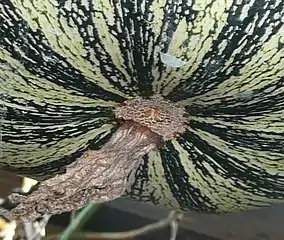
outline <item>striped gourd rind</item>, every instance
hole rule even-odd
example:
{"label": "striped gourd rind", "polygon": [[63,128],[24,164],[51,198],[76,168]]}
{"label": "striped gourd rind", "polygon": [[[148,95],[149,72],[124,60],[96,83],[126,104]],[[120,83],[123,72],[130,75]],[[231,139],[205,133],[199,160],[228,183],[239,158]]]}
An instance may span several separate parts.
{"label": "striped gourd rind", "polygon": [[249,1],[201,0],[192,1],[152,0],[92,0],[73,1],[69,0],[3,0],[0,4],[0,60],[2,136],[0,165],[9,170],[38,179],[43,179],[61,171],[86,149],[99,148],[107,141],[117,126],[112,109],[125,100],[137,96],[147,97],[155,94],[159,94],[186,107],[190,117],[186,132],[175,139],[166,143],[164,148],[147,155],[137,171],[132,173],[129,179],[131,186],[127,192],[132,198],[161,205],[206,212],[229,212],[256,208],[284,202],[284,36],[284,1],[254,0]]}

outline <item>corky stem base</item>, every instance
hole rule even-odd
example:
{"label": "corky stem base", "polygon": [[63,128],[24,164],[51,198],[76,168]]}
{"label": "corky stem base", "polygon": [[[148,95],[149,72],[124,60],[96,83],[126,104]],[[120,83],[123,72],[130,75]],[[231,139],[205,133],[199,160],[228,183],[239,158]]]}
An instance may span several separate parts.
{"label": "corky stem base", "polygon": [[36,190],[26,196],[18,194],[11,194],[9,197],[10,201],[18,205],[10,211],[4,210],[4,215],[11,220],[31,221],[45,214],[54,214],[78,209],[89,203],[98,203],[110,201],[120,197],[124,192],[127,185],[127,178],[132,170],[136,170],[143,156],[153,149],[159,147],[164,140],[171,139],[175,134],[183,132],[185,128],[184,124],[186,119],[184,116],[184,110],[160,98],[155,98],[151,100],[144,100],[139,98],[125,102],[116,112],[116,117],[124,120],[122,124],[107,143],[99,150],[95,151],[91,150],[87,151],[73,163],[67,166],[66,173],[51,178],[42,182]]}

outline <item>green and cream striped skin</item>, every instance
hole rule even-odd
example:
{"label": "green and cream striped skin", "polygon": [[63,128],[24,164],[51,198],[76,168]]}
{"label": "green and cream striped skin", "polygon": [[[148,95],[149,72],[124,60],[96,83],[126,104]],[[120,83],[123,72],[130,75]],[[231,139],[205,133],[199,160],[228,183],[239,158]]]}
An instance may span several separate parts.
{"label": "green and cream striped skin", "polygon": [[[97,149],[105,143],[118,126],[112,110],[124,100],[138,96],[146,97],[158,94],[185,105],[190,117],[186,132],[172,141],[167,142],[164,148],[145,156],[144,163],[129,178],[132,186],[127,192],[132,198],[165,206],[203,212],[230,212],[262,207],[284,202],[284,25],[284,2],[267,0],[114,0],[0,0],[0,65],[2,117],[2,136],[0,165],[5,169],[38,179],[43,179],[61,171],[86,149]],[[160,53],[167,53],[184,61],[184,65],[179,68],[174,68],[161,62]]]}

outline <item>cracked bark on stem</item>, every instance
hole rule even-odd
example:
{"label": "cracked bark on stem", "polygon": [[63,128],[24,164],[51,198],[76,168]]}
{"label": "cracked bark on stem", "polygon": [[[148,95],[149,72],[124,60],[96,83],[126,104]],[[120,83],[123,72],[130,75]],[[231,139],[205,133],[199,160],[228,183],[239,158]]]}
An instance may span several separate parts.
{"label": "cracked bark on stem", "polygon": [[134,122],[125,122],[114,134],[107,144],[99,150],[95,151],[91,150],[86,152],[77,160],[68,166],[65,174],[58,175],[41,183],[38,189],[26,196],[12,193],[9,197],[10,201],[18,205],[9,212],[4,215],[10,219],[25,221],[31,221],[41,216],[46,213],[52,214],[79,209],[87,203],[99,203],[113,200],[121,196],[124,192],[127,185],[127,177],[132,170],[137,168],[143,155],[156,147],[160,140],[159,136],[153,133],[147,128],[140,125]]}
{"label": "cracked bark on stem", "polygon": [[138,98],[126,101],[116,110],[115,114],[118,119],[123,119],[122,124],[107,143],[99,150],[91,150],[87,151],[73,163],[67,166],[66,173],[58,175],[42,182],[36,190],[26,196],[18,194],[11,194],[8,199],[17,206],[9,211],[3,210],[2,213],[9,219],[21,221],[32,221],[45,214],[55,214],[79,209],[88,203],[100,203],[113,200],[122,196],[127,186],[127,178],[131,171],[135,171],[141,162],[142,157],[153,149],[162,145],[163,141],[169,140],[175,137],[176,135],[185,131],[185,124],[187,121],[187,114],[183,108],[160,97],[153,97],[149,99]]}

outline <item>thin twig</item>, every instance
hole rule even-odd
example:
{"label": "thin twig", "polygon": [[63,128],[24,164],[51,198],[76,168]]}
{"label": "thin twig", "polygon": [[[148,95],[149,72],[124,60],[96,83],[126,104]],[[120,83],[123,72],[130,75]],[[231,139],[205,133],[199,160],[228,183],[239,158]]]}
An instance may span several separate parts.
{"label": "thin twig", "polygon": [[[37,222],[31,222],[32,226],[34,226],[33,229],[34,227],[34,234],[29,238],[27,239],[30,240],[42,239],[43,236],[45,236],[46,225],[47,225],[49,220],[51,216],[52,215],[45,215],[44,214],[43,219],[42,218],[39,222],[35,221]],[[37,224],[37,226],[35,226],[33,225]]]}
{"label": "thin twig", "polygon": [[22,223],[23,225],[25,236],[26,239],[33,240],[39,240],[38,236],[40,235],[40,231],[35,231],[34,223],[32,222],[28,222],[26,223]]}
{"label": "thin twig", "polygon": [[178,230],[179,225],[177,220],[173,220],[170,224],[171,229],[171,233],[170,240],[175,240],[177,236]]}
{"label": "thin twig", "polygon": [[[154,231],[160,229],[164,228],[168,226],[171,226],[171,235],[170,240],[175,240],[177,235],[178,227],[178,222],[183,218],[183,214],[181,212],[173,211],[172,211],[166,218],[154,223],[145,226],[140,228],[128,231],[122,232],[110,233],[106,232],[98,233],[78,233],[71,236],[70,237],[78,238],[83,239],[94,239],[98,238],[105,239],[125,239],[132,238],[146,234]],[[55,239],[59,239],[61,235],[51,235],[45,238],[47,240]]]}

